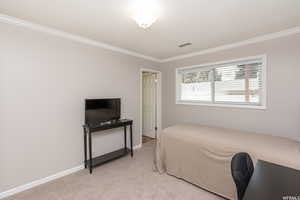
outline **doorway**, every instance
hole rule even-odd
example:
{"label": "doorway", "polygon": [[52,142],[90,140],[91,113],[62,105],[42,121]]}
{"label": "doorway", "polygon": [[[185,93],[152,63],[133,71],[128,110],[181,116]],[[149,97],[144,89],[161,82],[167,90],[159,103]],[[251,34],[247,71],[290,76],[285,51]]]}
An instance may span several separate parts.
{"label": "doorway", "polygon": [[161,88],[161,72],[153,70],[146,69],[142,69],[141,72],[141,144],[147,143],[156,139],[159,130],[161,126]]}

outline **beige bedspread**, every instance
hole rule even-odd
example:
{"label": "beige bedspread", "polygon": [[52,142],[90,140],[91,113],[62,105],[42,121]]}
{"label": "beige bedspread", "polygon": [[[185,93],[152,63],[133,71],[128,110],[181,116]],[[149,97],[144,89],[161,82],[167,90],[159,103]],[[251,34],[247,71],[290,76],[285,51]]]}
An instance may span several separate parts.
{"label": "beige bedspread", "polygon": [[158,170],[176,176],[210,191],[230,199],[234,199],[235,195],[235,187],[231,175],[230,163],[233,155],[238,152],[248,152],[251,156],[255,165],[258,158],[264,160],[298,169],[300,169],[300,142],[285,138],[228,129],[217,128],[195,125],[177,125],[164,129],[160,134],[157,146],[157,160],[156,162]]}

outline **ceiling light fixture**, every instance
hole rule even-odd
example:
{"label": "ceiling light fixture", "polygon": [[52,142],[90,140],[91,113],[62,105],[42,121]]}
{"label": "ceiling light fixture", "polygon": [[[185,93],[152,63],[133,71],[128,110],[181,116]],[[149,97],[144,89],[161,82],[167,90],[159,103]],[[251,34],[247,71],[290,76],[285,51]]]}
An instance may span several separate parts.
{"label": "ceiling light fixture", "polygon": [[146,29],[148,28],[158,19],[160,10],[157,2],[148,0],[137,0],[133,3],[132,8],[132,18],[134,19],[138,26],[144,29]]}

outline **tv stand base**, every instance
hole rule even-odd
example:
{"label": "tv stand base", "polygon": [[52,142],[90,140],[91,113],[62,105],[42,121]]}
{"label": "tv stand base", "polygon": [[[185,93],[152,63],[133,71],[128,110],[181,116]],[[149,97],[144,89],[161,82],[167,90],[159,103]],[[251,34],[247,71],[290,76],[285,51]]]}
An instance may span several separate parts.
{"label": "tv stand base", "polygon": [[[132,127],[133,121],[131,120],[124,119],[120,120],[117,120],[110,123],[100,124],[93,126],[87,124],[83,126],[84,132],[84,162],[85,168],[89,168],[90,174],[92,174],[93,168],[118,158],[125,156],[130,152],[131,153],[131,157],[133,157],[133,144]],[[115,151],[93,158],[92,155],[92,133],[94,133],[98,131],[108,130],[109,129],[117,128],[119,127],[124,127],[124,148]],[[130,149],[127,148],[127,126],[131,127],[130,128]],[[87,154],[89,151],[89,161],[87,158]],[[88,146],[87,143],[87,139],[88,141]]]}

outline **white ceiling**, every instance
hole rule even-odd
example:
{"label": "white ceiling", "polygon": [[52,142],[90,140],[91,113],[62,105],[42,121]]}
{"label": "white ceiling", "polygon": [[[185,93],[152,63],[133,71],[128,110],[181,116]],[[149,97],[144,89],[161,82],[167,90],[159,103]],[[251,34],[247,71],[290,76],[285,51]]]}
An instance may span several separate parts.
{"label": "white ceiling", "polygon": [[[159,0],[162,11],[162,15],[149,29],[143,30],[137,26],[130,16],[130,6],[133,0],[38,0],[0,0],[0,13],[8,15],[82,36],[149,56],[162,59],[194,52],[232,43],[267,34],[295,27],[300,26],[300,0]],[[190,42],[194,45],[183,48],[178,48],[178,45],[184,42]]]}

